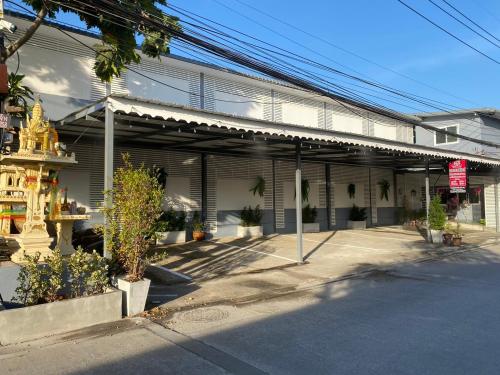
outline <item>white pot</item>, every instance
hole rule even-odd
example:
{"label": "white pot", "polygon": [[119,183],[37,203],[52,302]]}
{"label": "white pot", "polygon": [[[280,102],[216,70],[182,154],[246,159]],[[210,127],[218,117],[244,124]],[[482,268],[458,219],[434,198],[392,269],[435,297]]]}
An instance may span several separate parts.
{"label": "white pot", "polygon": [[122,305],[123,311],[123,315],[127,316],[131,316],[136,315],[144,311],[150,284],[150,280],[145,278],[139,281],[134,282],[130,282],[125,280],[125,276],[121,276],[117,278],[117,287],[124,292],[123,295],[123,301]]}
{"label": "white pot", "polygon": [[303,233],[316,233],[320,232],[320,224],[318,223],[303,223]]}
{"label": "white pot", "polygon": [[251,226],[247,227],[239,225],[237,228],[237,237],[243,238],[254,237],[262,237],[263,235],[263,226]]}
{"label": "white pot", "polygon": [[158,245],[162,245],[176,243],[182,243],[186,242],[186,231],[170,231],[168,232],[156,232],[156,244]]}
{"label": "white pot", "polygon": [[348,220],[348,221],[347,225],[348,229],[366,229],[366,220],[360,221],[354,221]]}
{"label": "white pot", "polygon": [[441,230],[435,230],[431,229],[430,231],[432,243],[441,244],[443,243],[443,231]]}

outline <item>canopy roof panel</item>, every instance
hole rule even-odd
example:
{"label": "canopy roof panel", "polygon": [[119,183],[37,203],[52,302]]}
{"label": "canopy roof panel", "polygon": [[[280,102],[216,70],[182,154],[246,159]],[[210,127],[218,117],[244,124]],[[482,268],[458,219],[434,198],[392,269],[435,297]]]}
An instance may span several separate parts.
{"label": "canopy roof panel", "polygon": [[465,159],[477,169],[489,169],[500,166],[500,159],[446,150],[356,134],[228,115],[215,112],[126,96],[112,95],[82,109],[57,122],[56,125],[61,132],[76,135],[85,132],[85,136],[103,136],[104,110],[107,105],[115,114],[115,141],[143,147],[146,143],[150,147],[230,154],[245,154],[261,157],[294,158],[296,144],[301,143],[304,160],[357,164],[396,168],[416,168],[424,166],[428,160],[435,167],[443,167],[448,160]]}

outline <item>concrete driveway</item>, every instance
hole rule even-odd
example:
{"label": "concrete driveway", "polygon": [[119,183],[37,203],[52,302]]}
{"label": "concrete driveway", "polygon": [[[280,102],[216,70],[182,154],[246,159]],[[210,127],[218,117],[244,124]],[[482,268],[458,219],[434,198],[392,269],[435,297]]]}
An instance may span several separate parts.
{"label": "concrete driveway", "polygon": [[[158,249],[157,265],[166,267],[175,272],[188,276],[193,280],[177,285],[169,285],[153,280],[149,298],[149,307],[159,306],[173,310],[225,301],[231,302],[264,298],[290,290],[296,290],[327,281],[346,278],[376,269],[383,269],[392,265],[426,259],[462,250],[450,247],[438,248],[425,242],[418,232],[403,230],[397,227],[385,227],[363,230],[350,230],[304,234],[304,252],[305,264],[297,265],[295,245],[296,238],[294,234],[273,235],[257,239],[241,239],[229,238],[200,242],[192,242]],[[479,236],[474,239],[475,245],[491,232],[478,232]]]}

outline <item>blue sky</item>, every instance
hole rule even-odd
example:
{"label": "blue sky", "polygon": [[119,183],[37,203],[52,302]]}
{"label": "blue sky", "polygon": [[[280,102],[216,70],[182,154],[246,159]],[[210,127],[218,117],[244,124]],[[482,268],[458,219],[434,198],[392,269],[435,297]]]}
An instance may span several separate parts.
{"label": "blue sky", "polygon": [[[493,63],[460,43],[420,18],[395,0],[352,0],[348,1],[330,0],[303,1],[235,0],[173,0],[172,4],[194,12],[325,64],[347,71],[347,67],[372,79],[400,89],[460,107],[500,107],[500,65]],[[480,50],[500,60],[500,49],[481,39],[433,6],[428,0],[404,0],[409,4]],[[500,2],[493,0],[447,0],[452,4],[500,39]],[[404,78],[366,62],[277,22],[241,4],[242,1],[335,44],[426,84],[447,92],[452,96]],[[299,46],[244,17],[251,18],[299,43],[306,45],[308,49]],[[77,17],[64,15],[60,19],[67,22],[78,23]],[[393,108],[407,112],[413,112],[408,108],[388,103]],[[184,54],[174,47],[171,52]],[[345,66],[336,65],[331,60],[335,60]],[[318,52],[324,56],[315,55],[311,50]],[[434,0],[442,5],[441,0]]]}

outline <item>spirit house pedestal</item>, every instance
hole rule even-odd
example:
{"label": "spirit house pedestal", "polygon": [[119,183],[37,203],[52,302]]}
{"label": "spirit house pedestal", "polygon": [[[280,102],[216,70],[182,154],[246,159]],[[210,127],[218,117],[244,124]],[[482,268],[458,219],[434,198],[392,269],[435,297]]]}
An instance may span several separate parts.
{"label": "spirit house pedestal", "polygon": [[[89,217],[85,215],[61,215],[61,205],[57,185],[57,177],[60,170],[65,166],[77,163],[74,154],[68,156],[59,142],[57,133],[43,117],[43,110],[38,100],[34,106],[31,120],[27,115],[25,127],[22,123],[19,133],[19,150],[11,154],[0,156],[0,198],[1,220],[0,229],[4,237],[16,239],[19,247],[10,259],[15,262],[22,262],[25,254],[33,255],[37,252],[41,253],[42,259],[51,254],[50,245],[53,239],[48,235],[46,220],[52,220],[58,223],[65,221],[73,223],[74,220],[85,220]],[[66,225],[66,230],[58,229],[58,245],[62,240],[63,235],[71,240],[72,228]],[[23,224],[16,226],[21,233],[16,236],[11,236],[11,225],[13,221],[21,222],[24,216],[25,220]],[[66,240],[63,251],[66,255],[74,251],[70,241],[68,245]],[[63,221],[63,216],[68,216]],[[78,219],[71,217],[78,216]]]}

